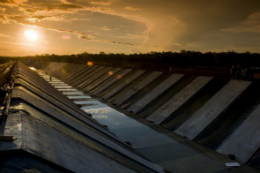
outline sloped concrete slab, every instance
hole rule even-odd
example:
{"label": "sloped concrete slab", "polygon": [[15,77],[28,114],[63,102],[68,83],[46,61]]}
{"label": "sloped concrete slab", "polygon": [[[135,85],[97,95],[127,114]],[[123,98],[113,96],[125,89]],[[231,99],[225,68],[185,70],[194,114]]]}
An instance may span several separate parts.
{"label": "sloped concrete slab", "polygon": [[103,96],[102,97],[102,98],[107,99],[118,92],[121,89],[129,84],[135,79],[141,75],[146,71],[143,70],[137,70],[137,71],[126,79],[124,79],[126,80],[122,79],[122,82],[117,86],[111,90],[106,94]]}
{"label": "sloped concrete slab", "polygon": [[128,99],[143,88],[155,79],[160,75],[163,73],[161,72],[153,72],[153,73],[139,83],[133,87],[117,99],[112,103],[118,104],[118,105],[122,103]]}
{"label": "sloped concrete slab", "polygon": [[260,138],[259,140],[260,133],[259,129],[260,125],[260,104],[239,127],[233,133],[229,138],[227,138],[217,150],[219,152],[225,154],[231,154],[235,155],[238,160],[244,163],[247,162],[254,153],[260,146]]}
{"label": "sloped concrete slab", "polygon": [[172,75],[156,87],[153,90],[147,94],[137,102],[135,103],[126,110],[128,111],[132,111],[133,113],[137,113],[139,111],[144,107],[147,105],[153,100],[161,94],[185,75],[182,74],[174,74]]}
{"label": "sloped concrete slab", "polygon": [[184,123],[178,128],[175,132],[181,135],[186,136],[190,139],[193,139],[212,122],[219,114],[223,111],[252,83],[248,81],[244,81],[232,80],[227,84],[219,91],[205,104],[197,111]]}
{"label": "sloped concrete slab", "polygon": [[103,82],[108,78],[120,70],[122,69],[120,68],[113,68],[115,69],[111,69],[108,73],[103,74],[105,75],[100,76],[100,78],[83,89],[88,91],[91,90],[99,85]]}
{"label": "sloped concrete slab", "polygon": [[175,95],[163,105],[160,108],[147,118],[147,119],[156,123],[157,124],[159,124],[175,111],[189,99],[212,79],[212,77],[198,77],[195,79],[189,84],[185,87],[179,92]]}
{"label": "sloped concrete slab", "polygon": [[[96,95],[98,94],[114,83],[119,80],[121,80],[122,76],[123,77],[132,71],[132,69],[125,69],[123,72],[117,76],[116,76],[108,82],[102,86],[97,89],[97,90],[92,93]],[[118,76],[120,75],[120,77]]]}

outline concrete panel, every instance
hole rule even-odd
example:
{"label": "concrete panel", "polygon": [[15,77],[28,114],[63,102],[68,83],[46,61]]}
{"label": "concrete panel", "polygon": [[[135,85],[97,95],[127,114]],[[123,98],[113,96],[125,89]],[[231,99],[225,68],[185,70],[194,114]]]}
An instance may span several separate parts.
{"label": "concrete panel", "polygon": [[148,120],[153,121],[157,124],[159,124],[169,116],[175,111],[182,105],[187,101],[212,79],[212,77],[198,77],[194,80],[175,95],[157,110],[147,118]]}
{"label": "concrete panel", "polygon": [[99,71],[91,77],[89,77],[86,81],[79,85],[79,87],[83,87],[82,88],[86,87],[86,86],[94,81],[104,74],[109,72],[112,68],[113,67],[107,67],[103,68],[103,69]]}
{"label": "concrete panel", "polygon": [[81,76],[85,76],[86,75],[91,71],[97,68],[97,66],[87,66],[86,68],[76,75],[74,76],[75,77],[66,83],[70,84],[74,84],[75,83],[83,77]]}
{"label": "concrete panel", "polygon": [[80,85],[91,77],[98,73],[99,72],[104,68],[106,67],[102,66],[99,66],[99,67],[92,71],[88,71],[90,72],[88,73],[84,76],[82,76],[80,80],[74,83],[73,85]]}
{"label": "concrete panel", "polygon": [[[17,113],[9,113],[7,117],[6,124],[5,123],[4,135],[2,136],[13,136],[13,138],[16,139],[12,142],[8,141],[1,141],[0,144],[0,151],[11,150],[17,149],[21,149],[22,145],[22,126],[21,119],[22,119],[20,114],[19,112]],[[18,105],[17,108],[20,108]],[[13,107],[12,107],[10,108],[15,108]]]}
{"label": "concrete panel", "polygon": [[23,122],[24,129],[23,130],[23,149],[31,153],[65,168],[79,173],[85,173],[87,168],[88,172],[125,172],[135,172],[128,168],[123,165],[100,153],[90,148],[89,147],[62,135],[60,131],[56,129],[45,126],[33,119],[34,118],[24,117]]}
{"label": "concrete panel", "polygon": [[131,111],[135,113],[136,113],[141,110],[141,109],[147,105],[153,100],[161,94],[171,86],[177,82],[180,79],[185,75],[182,74],[174,74],[172,75],[152,90],[146,95],[137,102],[128,108],[127,111]]}
{"label": "concrete panel", "polygon": [[[167,168],[173,172],[174,173],[219,173],[218,171],[226,170],[226,173],[242,173],[242,171],[234,172],[229,172],[231,171],[227,169],[229,168],[225,166],[225,162],[221,160],[221,161],[218,162],[210,158],[200,154],[196,154],[198,155],[194,155],[186,157],[176,159],[162,162],[158,162],[157,164],[161,165],[166,168]],[[227,162],[230,162],[230,160],[226,159]]]}
{"label": "concrete panel", "polygon": [[67,82],[67,83],[72,85],[76,85],[78,82],[79,81],[84,77],[90,73],[98,68],[98,66],[89,66],[85,68],[81,73],[77,74],[77,76],[76,76],[72,79],[70,79],[72,80]]}
{"label": "concrete panel", "polygon": [[142,70],[137,70],[133,73],[135,74],[133,74],[126,79],[124,81],[124,78],[121,82],[121,83],[111,90],[106,94],[103,96],[102,97],[102,98],[107,99],[118,92],[119,90],[123,88],[129,84],[134,80],[144,73],[146,71]]}
{"label": "concrete panel", "polygon": [[65,80],[67,81],[71,81],[69,80],[73,79],[79,74],[87,68],[87,66],[85,65],[77,65],[75,70],[72,70],[70,74],[69,73]]}
{"label": "concrete panel", "polygon": [[107,74],[102,75],[99,79],[88,86],[83,89],[87,91],[88,91],[94,88],[100,84],[109,77],[113,74],[114,74],[120,70],[122,69],[120,68],[115,68],[110,70],[111,72],[111,74],[105,73]]}
{"label": "concrete panel", "polygon": [[260,124],[260,104],[249,116],[233,133],[230,137],[225,140],[217,150],[219,152],[225,154],[231,154],[235,155],[237,160],[244,163],[247,162],[254,153],[260,146],[260,137],[259,139],[260,133],[260,128],[259,130]]}
{"label": "concrete panel", "polygon": [[[104,85],[99,88],[95,91],[92,93],[96,95],[104,90],[111,85],[117,81],[121,79],[122,78],[118,78],[118,76],[116,76]],[[133,70],[131,69],[125,69],[120,75],[120,77],[123,77],[127,74]]]}
{"label": "concrete panel", "polygon": [[161,72],[153,72],[153,73],[139,83],[135,86],[133,87],[125,93],[120,97],[113,102],[113,103],[118,104],[118,105],[122,103],[128,99],[139,91],[155,79],[160,75],[163,73]]}
{"label": "concrete panel", "polygon": [[223,111],[252,83],[248,81],[231,80],[227,85],[226,85],[218,92],[205,104],[191,116],[188,120],[179,127],[175,132],[181,135],[186,136],[190,139],[193,139],[212,122],[219,114]]}

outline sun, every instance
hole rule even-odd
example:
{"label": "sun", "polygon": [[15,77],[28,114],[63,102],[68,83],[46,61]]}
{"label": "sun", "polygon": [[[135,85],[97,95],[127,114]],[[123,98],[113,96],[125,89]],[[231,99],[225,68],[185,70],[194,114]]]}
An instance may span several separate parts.
{"label": "sun", "polygon": [[38,37],[38,35],[36,31],[32,30],[26,30],[24,33],[24,34],[28,40],[33,41],[37,39]]}

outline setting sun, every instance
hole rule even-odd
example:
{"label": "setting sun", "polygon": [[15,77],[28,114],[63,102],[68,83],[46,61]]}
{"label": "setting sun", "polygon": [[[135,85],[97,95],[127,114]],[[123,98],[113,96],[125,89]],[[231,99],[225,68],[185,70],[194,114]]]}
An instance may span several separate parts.
{"label": "setting sun", "polygon": [[33,41],[37,39],[38,37],[38,35],[36,31],[32,30],[26,30],[24,33],[24,34],[28,40]]}

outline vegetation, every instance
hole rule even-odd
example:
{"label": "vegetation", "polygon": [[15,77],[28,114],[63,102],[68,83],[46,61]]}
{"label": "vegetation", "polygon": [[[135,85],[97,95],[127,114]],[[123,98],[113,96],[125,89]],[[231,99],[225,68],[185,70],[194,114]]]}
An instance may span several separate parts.
{"label": "vegetation", "polygon": [[[201,53],[202,52],[188,51],[183,50],[178,53],[176,52],[152,52],[143,54],[141,53],[137,54],[137,53],[127,55],[122,53],[123,54],[112,54],[114,53],[105,54],[103,51],[98,54],[90,54],[86,52],[80,54],[74,55],[56,55],[52,54],[52,55],[47,54],[34,56],[22,57],[23,58],[46,61],[68,62],[75,63],[86,63],[90,61],[93,62],[114,63],[116,62],[120,63],[121,62],[127,62],[132,64],[137,63],[146,63],[165,64],[179,66],[210,66],[229,67],[232,65],[243,64],[247,66],[260,66],[260,54],[247,52],[243,53],[237,53],[233,51],[217,53],[213,52]],[[6,58],[5,56],[1,58]]]}
{"label": "vegetation", "polygon": [[[217,53],[215,52],[210,52],[204,53],[193,51],[187,51],[183,50],[179,52],[163,52],[137,53],[127,55],[122,53],[121,54],[117,54],[100,52],[99,54],[92,54],[85,52],[80,54],[64,55],[47,54],[23,57],[0,57],[0,61],[5,61],[11,58],[15,60],[34,60],[45,61],[64,62],[85,64],[92,65],[101,65],[117,67],[124,68],[133,68],[151,70],[155,70],[167,72],[172,72],[188,74],[193,75],[199,75],[219,77],[225,77],[230,78],[230,66],[241,64],[243,67],[247,66],[256,67],[260,67],[260,54],[247,52],[243,53],[237,53],[233,51]],[[260,77],[260,72],[258,69],[259,73],[259,79]]]}

